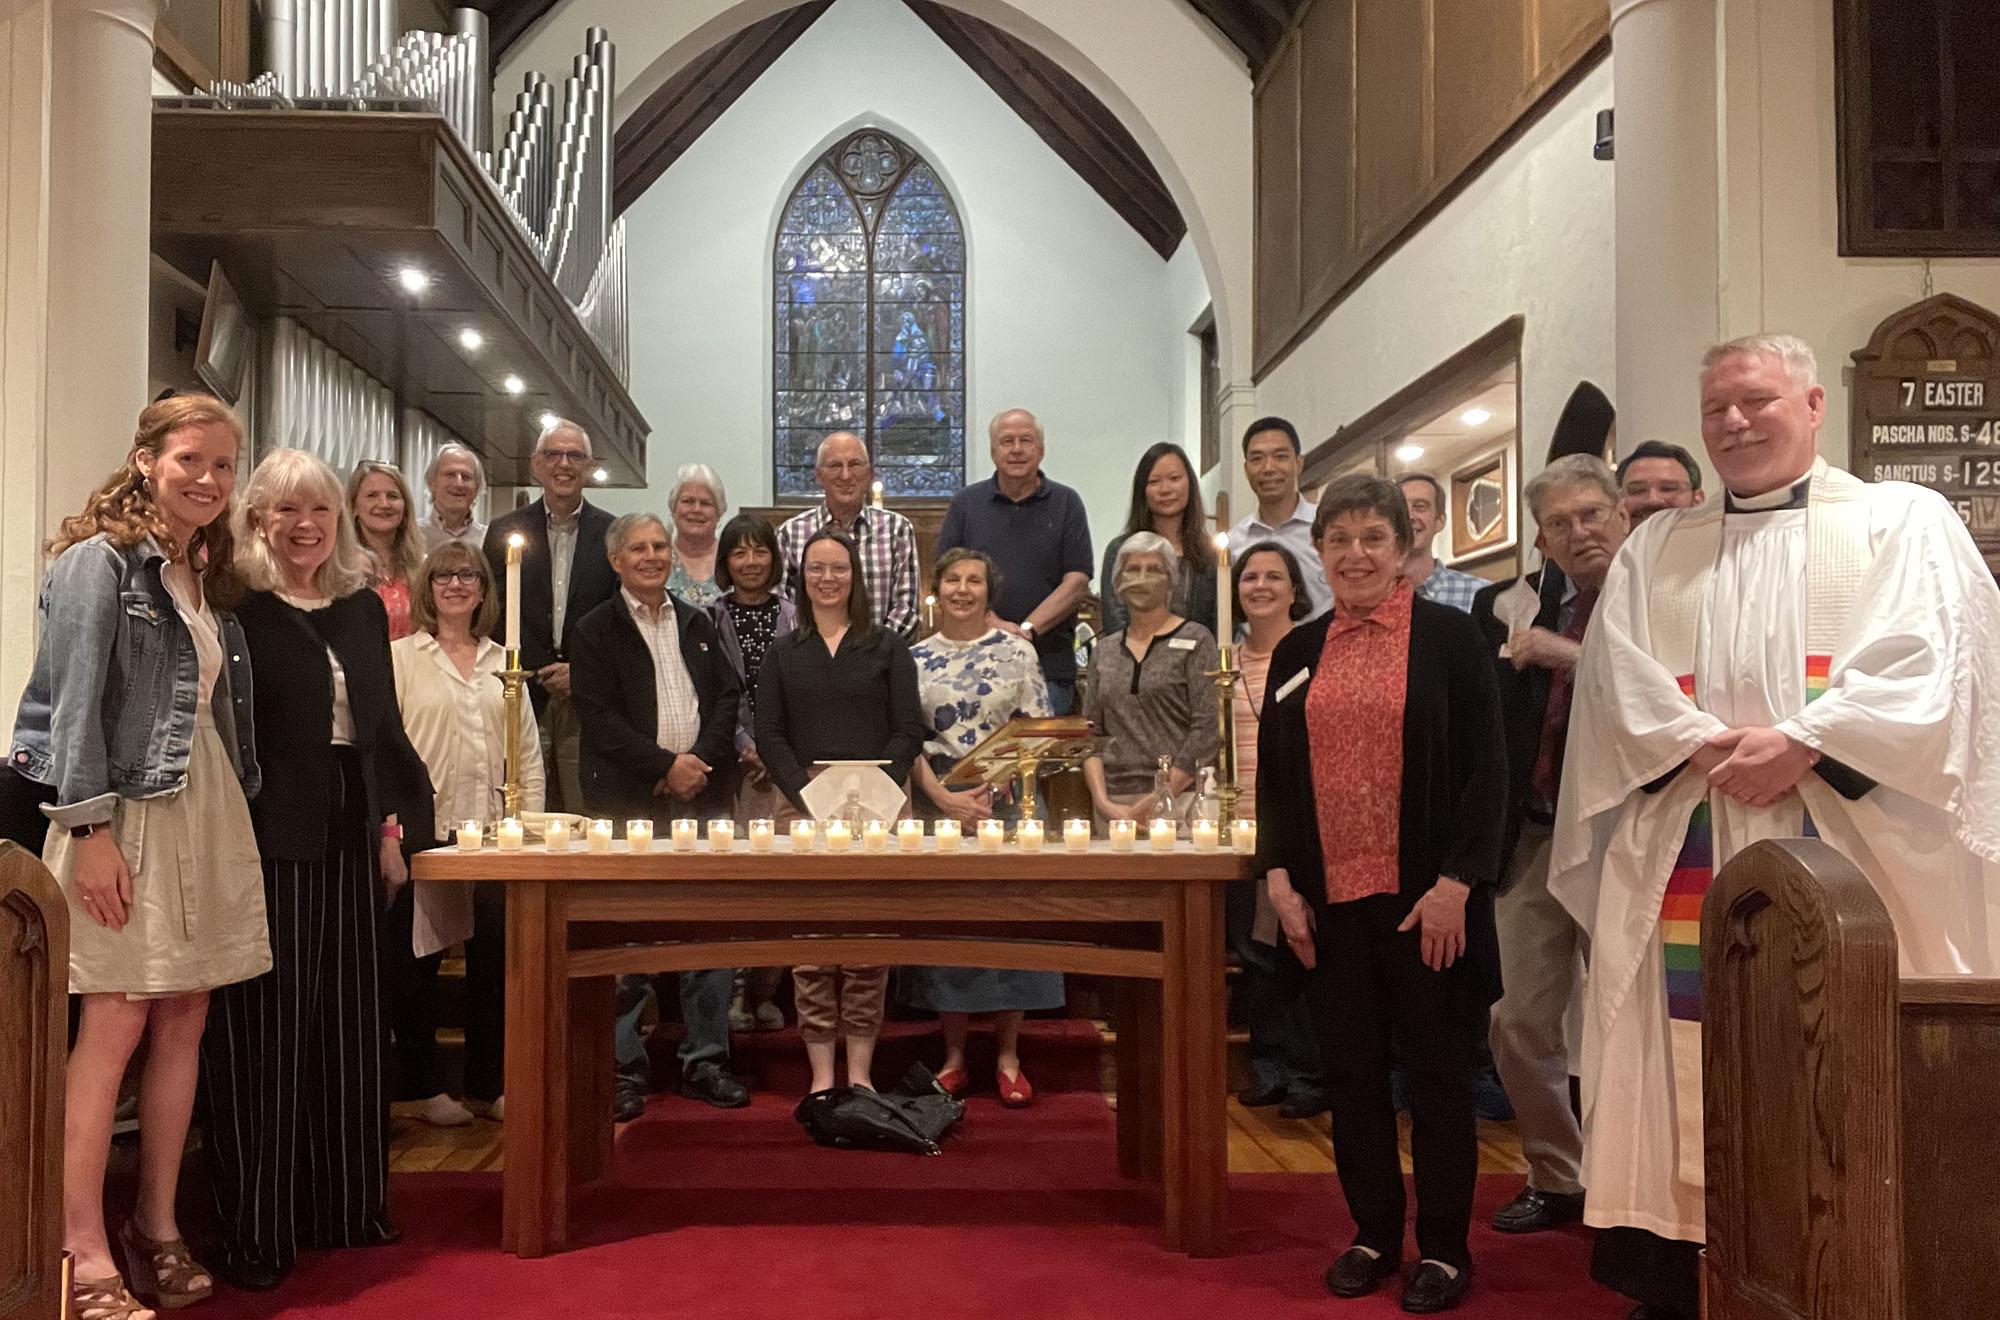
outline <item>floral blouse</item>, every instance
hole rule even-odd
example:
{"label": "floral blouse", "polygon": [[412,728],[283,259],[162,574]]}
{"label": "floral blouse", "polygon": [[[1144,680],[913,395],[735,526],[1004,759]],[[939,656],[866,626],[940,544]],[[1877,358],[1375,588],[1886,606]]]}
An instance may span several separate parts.
{"label": "floral blouse", "polygon": [[1034,647],[1024,639],[994,628],[972,641],[954,641],[937,632],[910,647],[918,669],[920,702],[931,735],[924,748],[925,755],[951,763],[968,753],[1007,721],[1017,717],[1046,717],[1052,713],[1047,688]]}
{"label": "floral blouse", "polygon": [[721,597],[722,592],[712,574],[708,578],[697,580],[689,575],[682,561],[676,556],[671,573],[665,585],[668,592],[697,609],[704,609],[711,603]]}
{"label": "floral blouse", "polygon": [[396,641],[412,634],[413,628],[411,613],[411,586],[406,580],[385,577],[375,580],[373,588],[383,602],[388,618],[390,641]]}

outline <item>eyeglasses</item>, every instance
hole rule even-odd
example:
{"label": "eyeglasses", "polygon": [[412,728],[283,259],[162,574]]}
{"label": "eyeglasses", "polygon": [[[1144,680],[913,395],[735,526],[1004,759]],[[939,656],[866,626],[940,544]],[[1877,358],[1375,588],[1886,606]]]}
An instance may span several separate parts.
{"label": "eyeglasses", "polygon": [[536,452],[536,456],[555,466],[579,467],[591,462],[591,456],[581,450],[545,448]]}
{"label": "eyeglasses", "polygon": [[814,563],[803,566],[803,575],[807,577],[820,578],[843,578],[852,576],[851,564],[843,563],[824,564],[820,563]]}
{"label": "eyeglasses", "polygon": [[442,586],[456,582],[474,586],[481,582],[482,576],[478,570],[467,568],[456,570],[442,570],[433,572],[429,577],[433,586]]}
{"label": "eyeglasses", "polygon": [[1602,527],[1612,516],[1614,509],[1609,505],[1592,505],[1572,515],[1555,515],[1539,521],[1544,533],[1565,540],[1579,530],[1591,531]]}

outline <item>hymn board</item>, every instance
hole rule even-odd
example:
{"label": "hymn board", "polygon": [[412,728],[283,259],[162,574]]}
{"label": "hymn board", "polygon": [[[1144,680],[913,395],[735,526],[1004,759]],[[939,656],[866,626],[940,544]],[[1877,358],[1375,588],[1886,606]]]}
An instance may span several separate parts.
{"label": "hymn board", "polygon": [[1958,297],[1943,293],[1908,307],[1878,325],[1866,348],[1856,352],[1851,408],[1851,467],[1866,480],[1900,480],[1928,486],[1944,495],[1966,522],[1990,567],[2000,573],[2000,317]]}

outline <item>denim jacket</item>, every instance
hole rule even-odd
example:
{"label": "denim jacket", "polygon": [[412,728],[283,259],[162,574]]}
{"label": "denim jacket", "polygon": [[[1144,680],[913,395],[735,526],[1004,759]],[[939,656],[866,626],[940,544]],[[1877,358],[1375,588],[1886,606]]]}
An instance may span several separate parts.
{"label": "denim jacket", "polygon": [[[102,532],[65,550],[50,567],[39,601],[41,630],[34,668],[20,703],[9,760],[21,776],[58,789],[56,805],[43,809],[58,825],[69,828],[111,821],[118,798],[150,798],[175,792],[185,785],[198,705],[198,664],[193,640],[160,574],[167,560],[151,537],[121,551]],[[261,784],[254,748],[249,653],[234,615],[217,611],[224,666],[211,702],[212,713],[247,797],[255,797]]]}

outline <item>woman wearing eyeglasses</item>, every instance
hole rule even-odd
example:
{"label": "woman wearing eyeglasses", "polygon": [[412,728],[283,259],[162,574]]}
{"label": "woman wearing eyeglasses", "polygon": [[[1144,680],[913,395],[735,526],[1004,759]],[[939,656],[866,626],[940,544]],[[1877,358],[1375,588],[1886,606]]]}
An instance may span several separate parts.
{"label": "woman wearing eyeglasses", "polygon": [[[421,881],[400,891],[385,923],[384,970],[403,1098],[421,1100],[421,1118],[440,1127],[464,1124],[477,1114],[496,1119],[504,1117],[502,1066],[505,937],[503,885]],[[422,561],[410,609],[415,631],[391,645],[397,695],[408,737],[428,769],[435,794],[434,841],[443,842],[459,822],[499,816],[506,728],[501,682],[505,651],[490,638],[499,598],[482,552],[462,542],[447,540]],[[464,1105],[445,1092],[435,1042],[437,1023],[436,981],[443,950],[461,941],[466,944]],[[537,729],[529,702],[520,708],[523,807],[531,812],[544,809],[544,774]],[[406,851],[430,847],[433,840],[406,840]]]}

